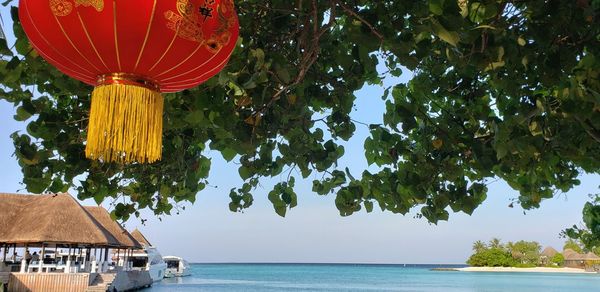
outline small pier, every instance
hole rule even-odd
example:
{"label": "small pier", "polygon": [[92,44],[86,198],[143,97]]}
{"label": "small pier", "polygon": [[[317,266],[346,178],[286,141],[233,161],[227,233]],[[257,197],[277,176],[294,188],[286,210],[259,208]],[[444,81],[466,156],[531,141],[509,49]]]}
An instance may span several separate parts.
{"label": "small pier", "polygon": [[460,271],[456,268],[446,268],[440,267],[442,268],[433,268],[429,270],[434,271],[450,271],[456,272]]}
{"label": "small pier", "polygon": [[118,291],[127,291],[152,286],[152,280],[147,272],[139,271],[126,271],[115,273],[90,273],[62,274],[10,273],[5,283],[5,287],[10,291],[30,291],[59,292],[67,291],[72,292],[95,292]]}

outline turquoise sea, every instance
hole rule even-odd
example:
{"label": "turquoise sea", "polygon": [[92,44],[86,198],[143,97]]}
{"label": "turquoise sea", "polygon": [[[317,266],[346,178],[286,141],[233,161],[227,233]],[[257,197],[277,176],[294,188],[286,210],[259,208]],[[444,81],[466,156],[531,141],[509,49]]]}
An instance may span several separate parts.
{"label": "turquoise sea", "polygon": [[433,271],[429,270],[440,265],[362,265],[330,264],[195,264],[191,267],[192,275],[184,278],[166,279],[143,291],[152,292],[196,291],[396,291],[447,292],[479,291],[492,292],[503,291],[518,292],[541,291],[547,292],[556,291],[600,291],[600,274],[514,273],[486,273]]}

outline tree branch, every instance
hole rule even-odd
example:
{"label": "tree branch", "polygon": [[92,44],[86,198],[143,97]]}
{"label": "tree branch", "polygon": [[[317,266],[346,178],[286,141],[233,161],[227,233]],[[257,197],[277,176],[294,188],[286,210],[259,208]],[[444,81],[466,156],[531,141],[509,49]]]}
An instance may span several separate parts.
{"label": "tree branch", "polygon": [[588,135],[593,138],[596,142],[600,143],[600,131],[599,131],[595,129],[578,116],[576,115],[575,114],[575,119],[578,120]]}
{"label": "tree branch", "polygon": [[337,0],[333,0],[333,2],[337,3],[346,13],[360,21],[362,23],[369,27],[372,33],[379,38],[380,42],[384,42],[384,38],[382,34],[378,32],[376,28],[370,23],[363,18],[347,6]]}

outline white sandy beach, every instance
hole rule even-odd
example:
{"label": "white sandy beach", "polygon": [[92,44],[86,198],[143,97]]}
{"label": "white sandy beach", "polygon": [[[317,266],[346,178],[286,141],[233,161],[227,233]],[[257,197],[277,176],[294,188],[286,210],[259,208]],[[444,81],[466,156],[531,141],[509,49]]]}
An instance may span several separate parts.
{"label": "white sandy beach", "polygon": [[459,268],[455,270],[466,272],[528,272],[559,273],[588,273],[595,274],[595,272],[587,272],[583,269],[573,268],[556,268],[542,267],[526,268],[504,267],[468,267],[464,268]]}

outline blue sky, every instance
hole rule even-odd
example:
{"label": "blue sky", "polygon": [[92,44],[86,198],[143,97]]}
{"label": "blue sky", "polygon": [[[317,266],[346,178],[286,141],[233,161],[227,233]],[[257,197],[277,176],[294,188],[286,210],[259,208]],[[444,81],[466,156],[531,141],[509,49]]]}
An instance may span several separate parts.
{"label": "blue sky", "polygon": [[[543,202],[541,209],[524,212],[520,207],[509,208],[510,199],[518,195],[501,181],[491,184],[487,201],[470,216],[461,213],[451,214],[449,222],[432,225],[421,219],[414,219],[414,212],[406,216],[383,213],[377,210],[370,214],[363,212],[344,218],[340,217],[334,203],[334,196],[319,196],[311,191],[312,179],[304,181],[297,176],[298,207],[291,210],[285,219],[276,215],[267,197],[270,187],[286,177],[263,180],[263,187],[254,191],[255,205],[243,213],[231,213],[228,209],[230,188],[241,186],[236,165],[226,163],[217,152],[209,152],[213,165],[209,181],[214,188],[208,188],[199,194],[196,203],[188,206],[181,214],[163,218],[159,220],[147,212],[142,213],[144,219],[148,219],[146,225],[141,225],[138,219],[132,219],[125,225],[131,229],[138,227],[163,254],[181,255],[193,262],[316,262],[405,263],[463,263],[470,254],[472,241],[498,237],[504,240],[532,240],[560,249],[564,240],[557,236],[563,228],[581,222],[581,209],[588,198],[587,194],[596,192],[599,180],[597,176],[583,176],[581,185],[568,193]],[[0,192],[23,192],[21,171],[13,155],[14,149],[9,135],[16,131],[23,131],[27,123],[13,121],[15,109],[12,104],[0,100],[0,163],[2,170],[0,177]],[[371,86],[359,91],[352,118],[365,123],[381,123],[384,105],[380,98],[383,87]],[[367,165],[363,152],[363,142],[368,133],[366,127],[357,124],[357,131],[352,140],[345,144],[346,154],[340,164],[342,168],[347,166],[357,176]],[[1,7],[3,27],[10,27],[7,8]],[[386,80],[386,86],[410,78],[407,73],[402,80]],[[82,202],[90,206],[94,202]]]}

